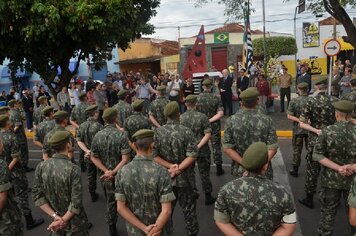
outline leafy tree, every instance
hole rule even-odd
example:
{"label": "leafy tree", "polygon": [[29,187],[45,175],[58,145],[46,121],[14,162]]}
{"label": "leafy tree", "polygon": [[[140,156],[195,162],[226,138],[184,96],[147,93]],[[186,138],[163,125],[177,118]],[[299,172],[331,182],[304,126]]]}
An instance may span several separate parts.
{"label": "leafy tree", "polygon": [[265,56],[267,62],[270,58],[275,57],[277,57],[283,55],[294,55],[297,51],[297,47],[295,39],[292,37],[287,37],[277,36],[275,37],[267,37],[266,40],[266,55],[263,54],[263,38],[258,38],[253,40],[253,45],[254,55],[259,56]]}
{"label": "leafy tree", "polygon": [[[154,33],[153,26],[147,23],[156,13],[155,9],[159,6],[160,0],[64,0],[60,1],[50,0],[0,0],[0,62],[6,58],[10,59],[10,67],[14,72],[19,66],[28,70],[37,72],[54,95],[63,87],[68,85],[71,77],[78,72],[79,61],[91,56],[93,61],[97,67],[108,58],[112,49],[116,45],[124,50],[128,47],[128,43],[144,34]],[[54,89],[51,84],[56,76],[58,66],[60,66],[62,73],[58,88]],[[78,58],[78,63],[73,73],[69,71],[68,67],[71,57]]]}

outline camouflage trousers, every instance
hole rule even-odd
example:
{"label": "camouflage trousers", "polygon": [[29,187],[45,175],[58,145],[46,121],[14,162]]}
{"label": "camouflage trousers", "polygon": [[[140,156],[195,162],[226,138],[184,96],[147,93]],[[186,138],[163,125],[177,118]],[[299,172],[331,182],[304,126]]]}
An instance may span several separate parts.
{"label": "camouflage trousers", "polygon": [[106,210],[105,219],[108,225],[116,224],[117,220],[116,200],[115,197],[115,181],[114,179],[110,181],[101,181],[104,192],[106,199]]}
{"label": "camouflage trousers", "polygon": [[298,167],[300,166],[301,161],[301,157],[303,146],[303,141],[304,141],[306,149],[308,149],[308,135],[306,134],[293,134],[292,144],[293,146],[293,158],[292,165]]}
{"label": "camouflage trousers", "polygon": [[194,187],[175,187],[174,185],[173,190],[176,198],[177,199],[172,202],[174,208],[177,202],[178,202],[183,212],[185,225],[185,230],[186,228],[187,235],[193,235],[198,234],[199,230],[199,226],[197,218],[196,209],[196,205],[197,197],[193,188]]}
{"label": "camouflage trousers", "polygon": [[14,188],[15,194],[17,196],[19,203],[19,207],[21,211],[24,215],[27,215],[31,213],[30,206],[29,208],[28,189],[28,182],[27,178],[25,174],[22,170],[15,170],[11,173],[12,175],[11,184],[12,184]]}
{"label": "camouflage trousers", "polygon": [[89,234],[87,230],[86,231],[80,232],[64,232],[66,231],[54,232],[50,233],[51,236],[88,236]]}
{"label": "camouflage trousers", "polygon": [[22,167],[26,167],[28,165],[29,157],[29,152],[28,147],[27,140],[24,142],[19,143],[21,155],[20,153],[20,163]]}
{"label": "camouflage trousers", "polygon": [[97,188],[97,168],[90,160],[86,159],[87,168],[88,186],[89,192],[95,192]]}
{"label": "camouflage trousers", "polygon": [[314,194],[316,191],[319,173],[320,173],[320,167],[321,169],[319,162],[313,160],[312,156],[313,154],[313,150],[314,146],[310,146],[309,144],[308,148],[308,152],[306,157],[307,163],[306,173],[305,182],[305,192],[308,194]]}
{"label": "camouflage trousers", "polygon": [[212,185],[210,177],[210,163],[211,165],[210,155],[199,155],[198,159],[197,160],[197,164],[201,181],[202,185],[202,188],[205,193],[211,193],[212,191]]}
{"label": "camouflage trousers", "polygon": [[[334,189],[322,187],[320,191],[320,200],[321,212],[318,230],[319,235],[328,236],[333,234],[334,223],[337,211],[338,208],[341,201],[341,198],[344,198],[344,201],[346,209],[347,216],[346,217],[348,216],[348,211],[347,200],[349,192],[349,190],[344,190]],[[350,231],[350,228],[347,230]],[[347,232],[346,229],[345,232]]]}
{"label": "camouflage trousers", "polygon": [[79,164],[85,163],[84,158],[85,160],[84,155],[84,151],[81,149],[79,149]]}
{"label": "camouflage trousers", "polygon": [[211,144],[213,156],[214,163],[217,165],[221,165],[222,163],[222,156],[221,145],[222,147],[221,140],[221,130],[220,121],[216,121],[218,122],[211,123],[212,130],[211,137]]}

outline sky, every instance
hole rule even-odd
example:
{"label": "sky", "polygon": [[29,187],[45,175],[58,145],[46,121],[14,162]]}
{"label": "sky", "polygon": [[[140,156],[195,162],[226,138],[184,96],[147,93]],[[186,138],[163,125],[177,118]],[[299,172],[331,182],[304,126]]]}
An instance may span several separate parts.
{"label": "sky", "polygon": [[[200,7],[194,7],[194,0],[161,0],[160,6],[157,10],[157,15],[151,19],[150,23],[154,25],[156,29],[154,34],[146,37],[173,40],[178,40],[178,26],[180,26],[180,38],[195,36],[197,34],[202,24],[205,26],[205,31],[220,27],[226,22],[227,18],[224,14],[224,5],[217,4],[218,0],[215,0]],[[289,2],[285,2],[282,0],[265,0],[266,26],[266,31],[293,34],[294,22],[293,20],[295,8],[297,5],[297,0],[290,0]],[[262,16],[262,0],[252,0],[252,7],[256,10],[250,15],[251,27],[253,29],[263,29]],[[321,20],[309,13],[305,12],[297,15],[297,27],[301,27],[302,22],[307,22]],[[353,10],[351,15],[356,16],[356,10]],[[326,13],[322,19],[328,16]]]}

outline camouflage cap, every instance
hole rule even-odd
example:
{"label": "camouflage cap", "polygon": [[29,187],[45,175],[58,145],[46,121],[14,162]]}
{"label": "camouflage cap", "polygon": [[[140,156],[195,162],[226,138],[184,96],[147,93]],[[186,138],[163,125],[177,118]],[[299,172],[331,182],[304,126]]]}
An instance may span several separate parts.
{"label": "camouflage cap", "polygon": [[69,115],[69,113],[65,111],[60,110],[60,111],[55,112],[53,116],[55,118],[67,118]]}
{"label": "camouflage cap", "polygon": [[16,103],[17,105],[17,100],[15,99],[13,99],[8,102],[8,106],[10,106],[10,107],[15,105]]}
{"label": "camouflage cap", "polygon": [[248,88],[242,92],[241,91],[240,98],[241,100],[246,101],[250,101],[257,100],[257,99],[259,95],[258,91],[255,87],[251,87],[249,88]]}
{"label": "camouflage cap", "polygon": [[140,99],[136,99],[132,104],[132,106],[134,109],[138,109],[142,108],[144,104],[144,100]]}
{"label": "camouflage cap", "polygon": [[121,90],[117,93],[117,96],[120,98],[126,96],[128,92],[128,90],[123,89]]}
{"label": "camouflage cap", "polygon": [[102,118],[106,120],[117,116],[117,110],[113,108],[109,107],[111,108],[107,108],[103,113]]}
{"label": "camouflage cap", "polygon": [[186,104],[187,103],[193,104],[197,102],[197,98],[199,98],[195,95],[188,95],[185,100]]}
{"label": "camouflage cap", "polygon": [[136,140],[143,139],[143,138],[152,137],[154,136],[154,131],[150,129],[141,129],[139,130],[133,134],[132,138]]}
{"label": "camouflage cap", "polygon": [[98,106],[96,105],[92,105],[88,107],[85,109],[86,114],[87,113],[89,113],[93,111],[97,110]]}
{"label": "camouflage cap", "polygon": [[166,92],[167,86],[163,85],[161,85],[157,87],[156,90],[160,92]]}
{"label": "camouflage cap", "polygon": [[326,83],[328,79],[327,77],[321,77],[323,78],[319,78],[314,81],[314,83],[315,85],[326,84]]}
{"label": "camouflage cap", "polygon": [[70,139],[71,133],[65,130],[63,131],[57,131],[52,135],[48,141],[49,145],[52,146],[57,146],[67,142]]}
{"label": "camouflage cap", "polygon": [[54,111],[54,108],[51,106],[46,106],[42,111],[44,115],[46,115],[51,114],[49,113]]}
{"label": "camouflage cap", "polygon": [[47,101],[47,97],[45,96],[40,96],[38,99],[39,102],[42,102]]}
{"label": "camouflage cap", "polygon": [[256,142],[252,144],[248,147],[248,148],[243,155],[242,161],[242,165],[246,170],[251,171],[257,170],[263,166],[268,160],[268,153],[267,146],[265,143],[261,142]]}
{"label": "camouflage cap", "polygon": [[302,82],[298,84],[297,87],[299,89],[305,89],[309,87],[309,84],[305,82]]}
{"label": "camouflage cap", "polygon": [[7,115],[0,115],[0,126],[3,127],[9,119],[9,116]]}
{"label": "camouflage cap", "polygon": [[171,101],[173,102],[169,102],[165,107],[164,110],[164,114],[167,118],[168,117],[178,112],[179,112],[179,106],[177,102],[175,101]]}
{"label": "camouflage cap", "polygon": [[333,104],[333,105],[335,109],[335,110],[345,113],[352,113],[354,109],[355,106],[353,102],[346,100],[341,100],[339,101],[338,101],[334,103]]}
{"label": "camouflage cap", "polygon": [[207,79],[203,80],[202,84],[205,85],[212,85],[213,83],[214,82],[210,79]]}
{"label": "camouflage cap", "polygon": [[84,92],[82,92],[79,96],[80,99],[86,98],[86,95],[88,95]]}

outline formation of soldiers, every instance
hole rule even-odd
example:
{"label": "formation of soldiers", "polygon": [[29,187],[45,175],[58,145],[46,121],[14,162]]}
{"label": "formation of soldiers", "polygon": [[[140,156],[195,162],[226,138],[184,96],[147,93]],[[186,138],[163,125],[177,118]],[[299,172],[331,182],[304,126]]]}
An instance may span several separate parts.
{"label": "formation of soldiers", "polygon": [[[266,115],[265,108],[258,100],[259,92],[254,88],[248,88],[240,94],[241,106],[238,112],[227,119],[224,125],[224,135],[221,140],[221,120],[224,114],[221,99],[212,93],[213,80],[207,79],[202,82],[203,92],[197,96],[189,94],[184,101],[188,111],[180,115],[179,103],[169,101],[166,97],[167,86],[157,86],[157,99],[151,103],[148,114],[145,114],[144,101],[137,98],[130,106],[125,100],[128,91],[122,89],[118,94],[119,101],[115,106],[105,109],[102,116],[106,125],[99,124],[99,111],[96,105],[87,105],[85,93],[80,95],[81,103],[75,107],[70,115],[65,111],[54,112],[53,107],[43,105],[35,116],[36,124],[35,144],[43,150],[42,161],[37,165],[32,192],[34,203],[54,220],[47,228],[55,235],[87,235],[92,225],[88,220],[82,200],[81,170],[87,170],[89,192],[93,202],[98,201],[97,179],[100,178],[106,200],[106,211],[105,218],[110,235],[117,235],[116,223],[118,212],[127,222],[127,235],[173,235],[172,213],[177,202],[181,206],[187,235],[198,235],[199,227],[196,206],[199,195],[196,184],[194,170],[197,165],[205,198],[205,205],[215,204],[214,218],[219,229],[226,235],[292,235],[296,227],[296,211],[290,193],[282,186],[274,182],[271,162],[278,149],[276,131],[270,117]],[[342,195],[345,199],[350,194],[350,215],[354,212],[352,225],[356,225],[356,181],[350,192],[356,160],[356,126],[351,120],[355,118],[356,80],[352,80],[353,94],[338,101],[326,93],[326,79],[314,81],[317,91],[313,97],[307,95],[309,85],[305,83],[298,84],[299,97],[291,101],[287,117],[295,122],[293,139],[294,155],[293,168],[289,174],[297,178],[303,141],[307,144],[307,158],[306,197],[298,201],[311,209],[320,170],[321,170],[321,193],[320,198],[322,215],[318,231],[319,235],[332,235],[335,214]],[[5,206],[0,204],[0,235],[22,235],[20,212],[25,215],[27,230],[43,223],[43,219],[33,220],[28,204],[28,186],[24,167],[28,161],[28,149],[21,118],[17,113],[17,102],[9,103],[10,113],[3,108],[0,115],[0,201],[3,193],[7,193]],[[213,187],[210,178],[211,154],[216,167],[216,176],[224,174],[222,166],[222,150],[232,161],[231,172],[234,179],[222,187],[217,197],[212,196]],[[73,153],[75,142],[80,147],[79,167],[75,162]],[[75,137],[65,129],[71,123],[76,129]],[[19,201],[20,211],[15,201],[12,187]],[[45,104],[45,98],[38,99]]]}

